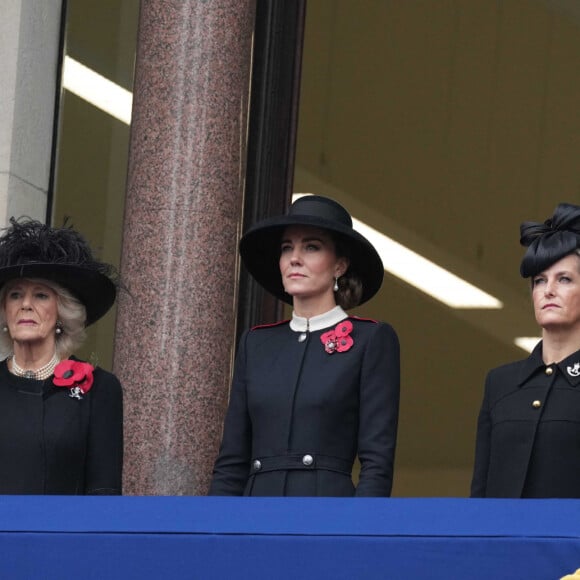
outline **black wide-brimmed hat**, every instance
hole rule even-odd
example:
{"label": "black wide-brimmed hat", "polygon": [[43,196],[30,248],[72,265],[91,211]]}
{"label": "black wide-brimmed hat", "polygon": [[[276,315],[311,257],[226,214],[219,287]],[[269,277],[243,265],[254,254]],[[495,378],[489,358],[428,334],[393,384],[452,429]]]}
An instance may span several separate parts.
{"label": "black wide-brimmed hat", "polygon": [[532,222],[523,222],[520,227],[520,243],[528,248],[521,262],[520,273],[525,278],[536,275],[545,270],[562,258],[570,254],[580,247],[580,206],[564,203],[560,203],[556,208],[552,217],[542,223]]}
{"label": "black wide-brimmed hat", "polygon": [[9,226],[0,237],[0,287],[10,280],[21,278],[43,279],[54,282],[68,290],[85,306],[87,315],[86,326],[92,324],[104,315],[115,302],[117,286],[115,269],[110,265],[99,261],[94,258],[90,247],[82,235],[70,227],[54,228],[37,221],[26,218],[18,220],[11,218]]}
{"label": "black wide-brimmed hat", "polygon": [[250,273],[265,289],[284,302],[292,304],[292,297],[284,291],[279,265],[281,237],[286,227],[296,225],[310,226],[327,230],[343,243],[350,259],[348,271],[357,275],[363,284],[361,304],[367,301],[375,295],[381,286],[384,274],[384,269],[381,259],[373,245],[363,236],[353,229],[351,216],[338,202],[325,197],[312,195],[302,197],[293,203],[286,214],[266,219],[254,225],[245,233],[240,242],[240,251],[243,262]]}

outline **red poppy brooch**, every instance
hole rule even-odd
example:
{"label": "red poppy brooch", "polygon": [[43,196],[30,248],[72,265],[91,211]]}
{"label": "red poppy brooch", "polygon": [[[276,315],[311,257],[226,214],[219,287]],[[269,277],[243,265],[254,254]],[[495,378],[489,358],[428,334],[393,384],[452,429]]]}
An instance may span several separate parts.
{"label": "red poppy brooch", "polygon": [[352,322],[348,320],[344,320],[337,325],[335,329],[322,334],[320,338],[324,346],[325,350],[328,354],[332,354],[335,352],[345,352],[349,350],[354,343],[353,339],[350,335],[353,328]]}
{"label": "red poppy brooch", "polygon": [[94,368],[91,364],[79,361],[71,360],[63,360],[54,368],[54,375],[53,384],[60,387],[66,387],[70,389],[69,396],[81,400],[83,395],[87,393],[91,388],[93,383],[93,372]]}

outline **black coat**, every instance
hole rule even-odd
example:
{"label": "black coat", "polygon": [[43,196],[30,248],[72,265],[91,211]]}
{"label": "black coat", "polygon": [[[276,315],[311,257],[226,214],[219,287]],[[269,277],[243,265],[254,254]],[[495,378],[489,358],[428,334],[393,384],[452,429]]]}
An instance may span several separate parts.
{"label": "black coat", "polygon": [[121,494],[122,457],[123,449],[121,385],[115,376],[100,368],[94,369],[94,382],[91,389],[80,400],[69,397],[70,389],[52,385],[52,376],[43,382],[11,375],[4,360],[0,365],[0,494]]}
{"label": "black coat", "polygon": [[[394,330],[388,324],[351,317],[353,345],[348,351],[328,354],[320,338],[329,328],[307,333],[303,343],[298,340],[300,333],[292,330],[287,322],[247,331],[241,339],[220,452],[216,461],[210,494],[217,495],[290,496],[389,496],[392,484],[399,397],[399,342]],[[360,477],[356,492],[351,478],[352,465],[357,453],[361,464]]]}
{"label": "black coat", "polygon": [[542,360],[541,342],[527,359],[494,369],[488,374],[483,402],[478,422],[475,463],[471,491],[472,497],[518,498],[580,498],[580,350],[558,364],[545,365]]}

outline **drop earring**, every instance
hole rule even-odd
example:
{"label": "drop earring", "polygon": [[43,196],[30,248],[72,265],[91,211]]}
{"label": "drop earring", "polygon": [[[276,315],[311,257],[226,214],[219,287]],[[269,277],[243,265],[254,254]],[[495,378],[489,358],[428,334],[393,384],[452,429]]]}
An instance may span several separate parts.
{"label": "drop earring", "polygon": [[8,332],[8,328],[5,324],[2,328],[2,330],[5,334],[6,333]]}
{"label": "drop earring", "polygon": [[334,281],[333,291],[336,292],[339,290],[338,281],[338,277],[335,277],[335,283]]}
{"label": "drop earring", "polygon": [[62,322],[58,321],[57,322],[55,328],[55,334],[58,335],[62,334],[63,332],[63,327]]}

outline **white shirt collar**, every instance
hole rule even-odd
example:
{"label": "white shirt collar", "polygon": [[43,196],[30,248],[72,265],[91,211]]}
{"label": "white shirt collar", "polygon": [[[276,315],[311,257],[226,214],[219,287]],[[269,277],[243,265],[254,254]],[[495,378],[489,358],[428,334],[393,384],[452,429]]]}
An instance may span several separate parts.
{"label": "white shirt collar", "polygon": [[311,317],[309,319],[298,316],[293,312],[291,321],[290,322],[290,328],[294,331],[298,332],[315,331],[321,330],[337,324],[348,317],[348,315],[340,306],[336,306],[335,308],[323,314]]}

